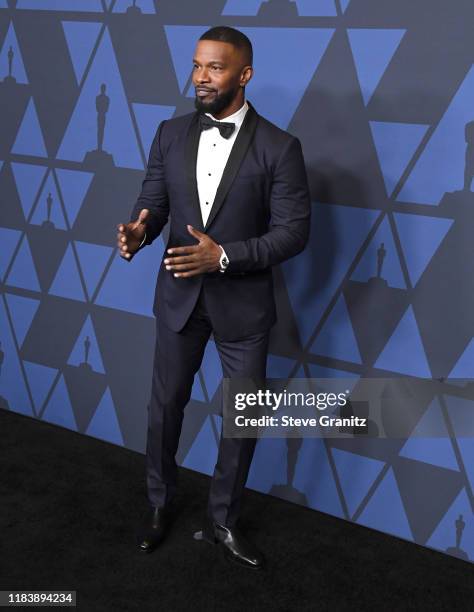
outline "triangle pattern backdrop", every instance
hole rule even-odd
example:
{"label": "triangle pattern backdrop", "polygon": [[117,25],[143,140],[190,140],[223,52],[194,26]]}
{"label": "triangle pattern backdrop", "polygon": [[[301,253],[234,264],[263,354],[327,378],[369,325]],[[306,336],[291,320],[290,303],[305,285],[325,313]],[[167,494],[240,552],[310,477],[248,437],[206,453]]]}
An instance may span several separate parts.
{"label": "triangle pattern backdrop", "polygon": [[[0,127],[7,127],[12,145],[0,161],[1,226],[0,279],[0,406],[143,453],[155,333],[153,306],[156,279],[168,230],[129,264],[115,250],[116,225],[127,220],[139,192],[153,139],[161,122],[195,110],[191,60],[197,39],[211,24],[227,17],[253,41],[255,73],[245,93],[261,115],[299,138],[303,147],[312,197],[311,233],[307,249],[279,266],[278,321],[267,365],[267,376],[290,382],[292,377],[344,378],[352,392],[362,377],[437,379],[448,387],[428,398],[401,439],[259,439],[247,484],[252,488],[472,561],[474,542],[474,407],[468,385],[450,385],[449,377],[474,377],[474,302],[469,262],[473,261],[474,193],[474,70],[471,57],[455,44],[442,49],[442,60],[427,58],[435,68],[419,73],[429,40],[442,28],[457,42],[457,24],[474,22],[474,4],[464,2],[463,13],[451,21],[406,11],[405,3],[382,3],[373,16],[357,0],[224,0],[220,3],[188,2],[185,20],[179,3],[144,0],[20,0],[0,3]],[[194,382],[178,456],[181,465],[211,475],[222,431],[221,402],[222,366],[212,338]],[[64,113],[53,112],[52,70],[61,86]],[[440,320],[456,320],[456,333],[440,324]],[[153,41],[142,35],[149,27],[157,34]]]}

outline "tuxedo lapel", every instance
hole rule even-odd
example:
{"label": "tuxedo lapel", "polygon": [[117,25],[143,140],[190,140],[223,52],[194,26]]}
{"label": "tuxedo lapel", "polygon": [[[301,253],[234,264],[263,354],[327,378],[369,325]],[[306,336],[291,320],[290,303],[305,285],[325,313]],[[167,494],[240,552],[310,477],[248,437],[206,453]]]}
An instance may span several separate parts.
{"label": "tuxedo lapel", "polygon": [[189,194],[192,205],[192,215],[195,221],[193,225],[203,232],[207,230],[221,207],[244,158],[253,137],[257,123],[258,115],[251,103],[247,100],[248,108],[232,148],[220,181],[210,213],[205,226],[203,225],[197,186],[196,171],[197,156],[200,137],[199,120],[199,115],[197,111],[192,119],[186,138],[186,171]]}
{"label": "tuxedo lapel", "polygon": [[191,205],[191,213],[190,224],[203,233],[204,229],[200,207],[196,175],[196,168],[198,149],[200,136],[199,119],[199,112],[195,112],[192,119],[187,133],[185,147],[185,155],[186,177],[188,188],[189,198]]}

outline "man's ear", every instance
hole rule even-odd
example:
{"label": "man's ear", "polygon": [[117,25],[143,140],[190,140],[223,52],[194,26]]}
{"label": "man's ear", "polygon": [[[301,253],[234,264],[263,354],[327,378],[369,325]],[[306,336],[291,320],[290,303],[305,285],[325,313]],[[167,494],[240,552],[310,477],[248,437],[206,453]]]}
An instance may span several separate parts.
{"label": "man's ear", "polygon": [[241,79],[241,83],[240,83],[242,87],[245,87],[248,82],[249,82],[253,75],[253,68],[250,66],[246,66],[243,71],[242,74]]}

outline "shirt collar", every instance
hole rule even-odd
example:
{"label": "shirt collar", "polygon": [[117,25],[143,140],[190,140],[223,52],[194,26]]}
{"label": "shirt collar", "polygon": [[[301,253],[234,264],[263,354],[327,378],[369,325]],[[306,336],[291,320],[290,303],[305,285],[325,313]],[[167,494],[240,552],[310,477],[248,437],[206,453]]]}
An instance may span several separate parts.
{"label": "shirt collar", "polygon": [[216,121],[233,122],[236,124],[236,128],[240,127],[244,119],[246,113],[248,109],[248,105],[246,99],[241,108],[232,114],[220,120],[215,118],[209,113],[204,113],[209,116]]}

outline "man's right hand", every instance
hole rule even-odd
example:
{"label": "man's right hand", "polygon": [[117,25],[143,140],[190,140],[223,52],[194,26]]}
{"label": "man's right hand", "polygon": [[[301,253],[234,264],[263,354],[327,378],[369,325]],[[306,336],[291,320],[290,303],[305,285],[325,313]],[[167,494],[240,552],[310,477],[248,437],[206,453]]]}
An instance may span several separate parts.
{"label": "man's right hand", "polygon": [[137,252],[146,232],[146,223],[149,213],[149,209],[142,209],[137,220],[126,224],[118,224],[117,227],[119,233],[117,235],[117,244],[120,256],[126,260],[130,261],[135,253]]}

